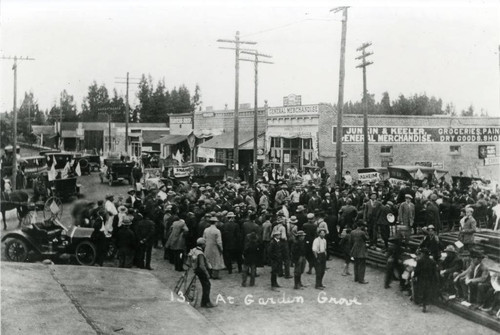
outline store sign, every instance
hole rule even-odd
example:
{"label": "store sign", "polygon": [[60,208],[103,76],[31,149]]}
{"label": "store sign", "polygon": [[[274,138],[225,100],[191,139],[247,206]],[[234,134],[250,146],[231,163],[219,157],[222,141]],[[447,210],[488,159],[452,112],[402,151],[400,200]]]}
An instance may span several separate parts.
{"label": "store sign", "polygon": [[301,104],[301,95],[290,94],[290,95],[283,97],[283,106],[287,107],[290,106],[300,106]]}
{"label": "store sign", "polygon": [[179,178],[189,177],[190,176],[191,168],[189,167],[173,167],[173,173],[174,177]]}
{"label": "store sign", "polygon": [[[463,142],[467,143],[488,142],[498,142],[500,139],[500,126],[495,127],[463,127],[457,128],[435,127],[368,127],[368,141],[375,143],[428,143],[437,142],[450,143]],[[363,127],[359,126],[344,126],[342,132],[342,143],[363,143],[364,139]],[[336,143],[336,126],[332,126],[332,141]]]}
{"label": "store sign", "polygon": [[379,173],[377,172],[368,172],[366,173],[358,173],[358,178],[362,183],[367,182],[376,181],[380,180]]}
{"label": "store sign", "polygon": [[215,159],[215,150],[214,148],[210,148],[198,147],[198,149],[197,156],[201,158],[211,159]]}
{"label": "store sign", "polygon": [[215,113],[211,112],[206,112],[201,114],[203,115],[201,116],[206,117],[214,117],[215,115]]}
{"label": "store sign", "polygon": [[484,159],[484,164],[485,166],[496,165],[500,165],[500,157],[488,157]]}
{"label": "store sign", "polygon": [[187,117],[178,118],[176,117],[170,117],[170,123],[173,124],[191,124],[191,118]]}
{"label": "store sign", "polygon": [[420,162],[415,162],[414,166],[415,165],[418,166],[429,167],[433,167],[433,162],[431,161],[418,161]]}
{"label": "store sign", "polygon": [[273,107],[267,109],[268,115],[269,116],[271,117],[276,116],[285,116],[305,114],[312,115],[317,115],[319,112],[319,105],[305,105],[303,106]]}
{"label": "store sign", "polygon": [[494,145],[482,145],[478,146],[478,158],[482,159],[487,158],[496,157],[496,146]]}

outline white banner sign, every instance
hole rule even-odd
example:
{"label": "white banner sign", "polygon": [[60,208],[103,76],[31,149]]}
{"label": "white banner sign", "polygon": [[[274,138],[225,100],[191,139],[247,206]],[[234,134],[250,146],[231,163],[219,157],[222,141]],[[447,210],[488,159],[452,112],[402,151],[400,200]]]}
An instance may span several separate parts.
{"label": "white banner sign", "polygon": [[358,173],[359,181],[364,182],[369,182],[373,180],[379,180],[379,173],[377,172],[368,172],[366,173]]}
{"label": "white banner sign", "polygon": [[174,177],[178,178],[189,177],[191,169],[190,167],[174,167],[173,170]]}
{"label": "white banner sign", "polygon": [[484,164],[485,166],[494,165],[500,165],[500,157],[486,157],[488,158],[484,158]]}
{"label": "white banner sign", "polygon": [[198,149],[197,156],[201,158],[211,159],[215,159],[215,150],[214,148],[210,148],[198,147]]}

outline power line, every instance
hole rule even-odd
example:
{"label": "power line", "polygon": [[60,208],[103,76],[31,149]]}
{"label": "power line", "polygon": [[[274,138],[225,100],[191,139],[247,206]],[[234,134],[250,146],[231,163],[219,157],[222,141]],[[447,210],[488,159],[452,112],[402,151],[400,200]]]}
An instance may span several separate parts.
{"label": "power line", "polygon": [[257,178],[257,167],[258,135],[258,63],[275,64],[272,62],[259,60],[259,56],[261,57],[272,58],[272,56],[264,54],[259,53],[256,51],[241,51],[241,53],[255,56],[253,60],[247,59],[241,59],[239,60],[253,62],[254,64],[254,90],[255,88],[254,97],[254,129],[253,152],[253,182],[256,182]]}
{"label": "power line", "polygon": [[130,79],[137,80],[142,80],[138,78],[131,78],[129,77],[129,73],[128,71],[126,77],[127,78],[122,78],[118,77],[114,79],[120,80],[124,79],[127,81],[125,82],[116,82],[114,83],[121,84],[126,84],[126,101],[125,122],[125,140],[124,144],[125,148],[125,153],[129,154],[128,153],[128,143],[129,137],[128,139],[129,118],[130,109],[129,102],[129,85],[132,84],[137,85],[141,83],[139,82],[134,82],[130,83]]}
{"label": "power line", "polygon": [[218,39],[217,42],[228,43],[234,44],[235,48],[235,98],[234,121],[234,151],[233,155],[234,161],[234,168],[235,174],[239,169],[239,142],[238,138],[239,134],[239,121],[238,117],[239,105],[239,67],[240,45],[243,44],[254,45],[258,42],[244,41],[240,41],[240,34],[237,30],[234,40]]}
{"label": "power line", "polygon": [[371,55],[373,55],[373,52],[367,52],[366,49],[373,44],[370,42],[368,43],[364,43],[355,51],[361,51],[361,55],[355,58],[358,60],[362,60],[362,63],[356,66],[356,68],[363,68],[363,121],[364,143],[364,166],[365,168],[369,167],[369,157],[368,134],[368,111],[367,90],[366,67],[374,63],[366,61],[366,58]]}

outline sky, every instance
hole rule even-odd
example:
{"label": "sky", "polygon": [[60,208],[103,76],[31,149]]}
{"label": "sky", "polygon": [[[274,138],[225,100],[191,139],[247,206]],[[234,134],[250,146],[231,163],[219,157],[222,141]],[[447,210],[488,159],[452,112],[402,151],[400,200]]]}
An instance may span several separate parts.
{"label": "sky", "polygon": [[[25,92],[32,91],[41,109],[49,109],[57,102],[63,89],[75,97],[78,112],[93,80],[106,86],[110,92],[115,88],[120,95],[126,95],[122,78],[129,72],[131,78],[139,78],[142,74],[151,75],[154,81],[164,80],[168,89],[185,84],[193,93],[196,84],[200,84],[203,107],[211,106],[215,109],[234,108],[235,72],[235,53],[218,47],[232,47],[227,43],[218,43],[218,39],[234,39],[236,31],[240,31],[241,40],[257,42],[256,46],[247,46],[270,56],[273,64],[259,64],[259,105],[282,106],[283,97],[292,93],[302,95],[302,104],[336,103],[338,98],[341,26],[341,14],[329,11],[337,6],[350,5],[348,14],[346,52],[345,101],[361,101],[363,87],[362,71],[355,66],[359,64],[357,48],[365,42],[372,42],[370,60],[374,63],[367,68],[367,89],[379,101],[386,90],[394,101],[401,93],[406,96],[424,93],[454,104],[459,111],[473,105],[476,111],[485,110],[491,116],[500,116],[500,64],[499,60],[500,30],[500,2],[491,0],[417,1],[401,0],[397,1],[304,1],[300,0],[266,1],[235,0],[231,1],[95,1],[1,0],[0,5],[0,56],[30,56],[36,60],[18,62],[18,107]],[[0,112],[13,109],[13,73],[11,60],[0,60]],[[254,103],[254,70],[251,62],[240,62],[240,103]],[[137,85],[130,85],[130,104],[135,107]]]}

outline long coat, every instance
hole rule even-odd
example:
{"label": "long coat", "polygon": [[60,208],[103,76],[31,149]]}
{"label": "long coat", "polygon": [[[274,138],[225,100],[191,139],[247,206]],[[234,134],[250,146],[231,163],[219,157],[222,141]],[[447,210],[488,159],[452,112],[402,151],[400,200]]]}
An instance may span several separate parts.
{"label": "long coat", "polygon": [[476,220],[472,217],[467,217],[464,221],[460,234],[462,241],[462,242],[466,244],[475,242],[474,241],[474,233],[477,231],[476,226]]}
{"label": "long coat", "polygon": [[171,232],[168,239],[165,247],[172,250],[186,250],[186,240],[185,238],[186,234],[189,230],[184,220],[178,220],[173,222],[171,229]]}
{"label": "long coat", "polygon": [[355,258],[367,258],[367,251],[365,242],[369,239],[368,235],[365,231],[358,229],[356,229],[351,232],[351,246],[352,244],[351,252],[351,256]]}
{"label": "long coat", "polygon": [[225,268],[222,251],[223,249],[221,234],[220,230],[214,225],[210,225],[209,227],[204,230],[203,237],[206,241],[205,254],[208,261],[210,263],[213,270],[220,270]]}
{"label": "long coat", "polygon": [[223,224],[221,235],[222,233],[222,239],[224,248],[226,251],[231,250],[238,250],[238,244],[241,239],[239,225],[233,220],[231,220]]}

